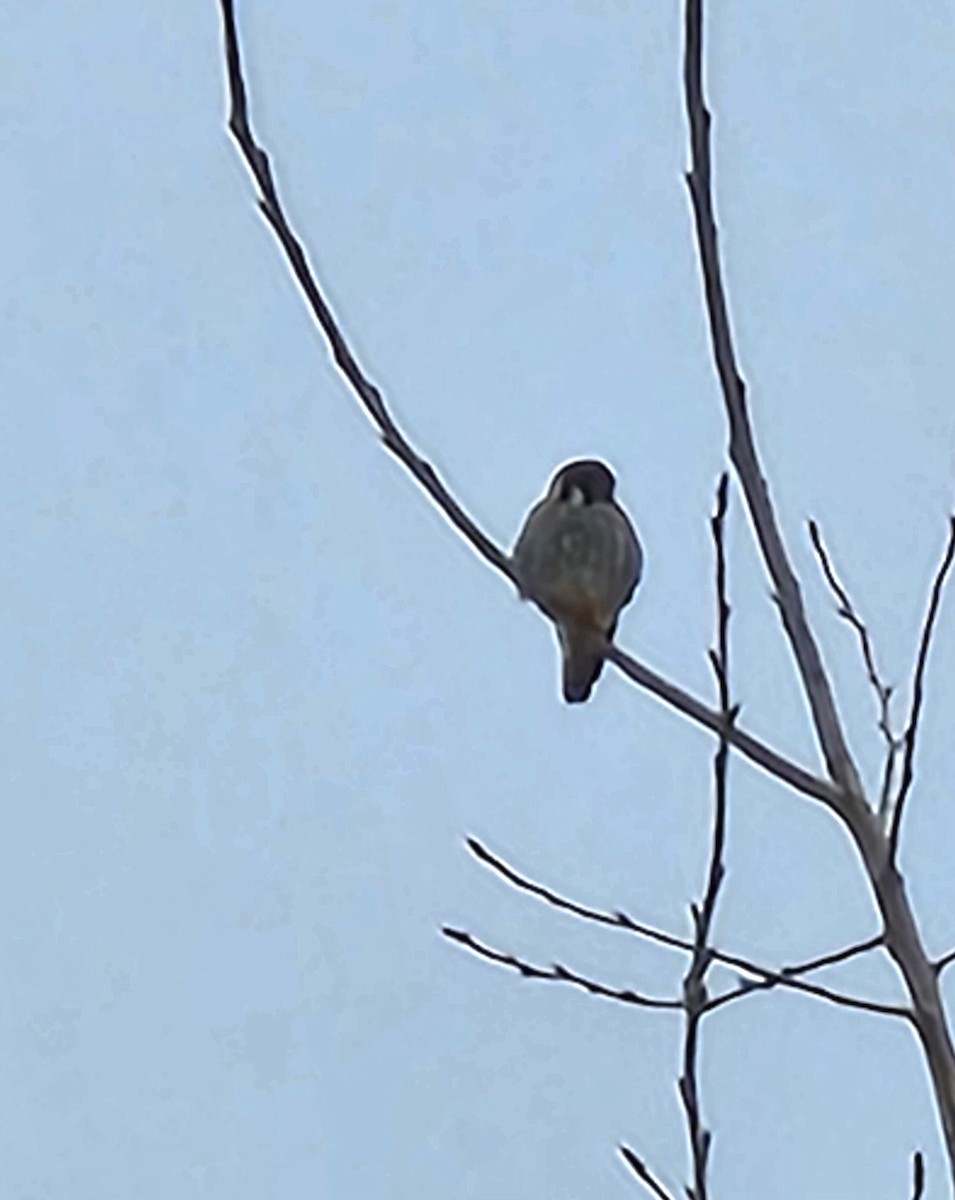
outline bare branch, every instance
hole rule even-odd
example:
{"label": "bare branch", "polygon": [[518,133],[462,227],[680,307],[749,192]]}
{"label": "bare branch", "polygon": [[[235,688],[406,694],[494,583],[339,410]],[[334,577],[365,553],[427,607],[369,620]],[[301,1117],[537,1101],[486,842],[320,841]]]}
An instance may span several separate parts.
{"label": "bare branch", "polygon": [[729,423],[729,452],[744,492],[756,535],[775,590],[783,622],[801,678],[830,778],[859,803],[863,791],[842,729],[828,677],[804,610],[799,584],[791,566],[762,471],[748,414],[745,385],[738,370],[722,274],[712,195],[710,144],[711,117],[706,105],[703,81],[703,0],[686,0],[684,77],[686,110],[690,129],[691,167],[686,177],[692,205],[714,355]]}
{"label": "bare branch", "polygon": [[914,760],[918,728],[924,697],[924,678],[935,624],[947,576],[955,556],[955,515],[949,519],[949,536],[945,551],[934,580],[929,604],[922,632],[913,682],[911,710],[904,736],[904,752],[901,781],[898,794],[892,810],[889,840],[892,856],[897,849],[903,811],[914,777]]}
{"label": "bare branch", "polygon": [[642,1159],[627,1146],[621,1145],[618,1152],[637,1177],[658,1200],[674,1200],[672,1194],[666,1190],[650,1171]]}
{"label": "bare branch", "polygon": [[837,601],[837,614],[856,631],[869,682],[875,694],[878,712],[877,723],[886,746],[886,753],[880,797],[879,811],[883,814],[888,806],[898,752],[902,745],[902,739],[893,732],[891,725],[890,705],[893,688],[885,683],[878,670],[870,635],[864,622],[857,612],[847,591],[837,577],[823,542],[818,525],[813,519],[808,524],[811,541],[825,578]]}
{"label": "bare branch", "polygon": [[259,208],[280,244],[295,278],[328,342],[335,363],[378,430],[387,449],[401,461],[461,535],[493,566],[517,585],[509,559],[477,526],[443,484],[432,466],[415,451],[393,420],[379,390],[363,373],[345,339],[310,267],[304,247],[289,225],[279,199],[267,154],[257,143],[251,130],[247,98],[235,20],[233,0],[221,0],[224,40],[230,99],[229,128],[260,191]]}
{"label": "bare branch", "polygon": [[549,968],[541,967],[507,953],[497,951],[481,943],[466,931],[446,926],[442,928],[443,935],[481,957],[517,971],[523,978],[566,983],[576,986],[593,995],[644,1008],[675,1010],[681,1007],[680,1001],[645,996],[630,989],[615,989],[571,970],[556,962]]}
{"label": "bare branch", "polygon": [[[557,909],[611,928],[622,929],[669,948],[692,953],[694,943],[633,919],[624,912],[608,913],[578,904],[522,876],[474,838],[468,838],[466,844],[475,857],[518,889],[536,896]],[[869,1002],[805,981],[798,976],[882,946],[882,935],[871,938],[805,963],[773,971],[740,956],[710,947],[710,952],[713,959],[725,965],[755,976],[761,991],[781,986],[843,1006],[867,1008]]]}

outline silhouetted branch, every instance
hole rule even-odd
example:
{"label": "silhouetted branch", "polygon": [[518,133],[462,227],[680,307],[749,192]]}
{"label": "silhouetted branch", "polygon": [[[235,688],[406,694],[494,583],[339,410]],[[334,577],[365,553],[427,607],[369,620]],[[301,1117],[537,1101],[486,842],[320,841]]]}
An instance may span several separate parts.
{"label": "silhouetted branch", "polygon": [[690,129],[691,165],[686,177],[692,205],[713,351],[729,423],[729,452],[741,483],[766,567],[772,579],[782,619],[800,675],[820,745],[832,780],[849,795],[860,798],[863,790],[844,736],[828,678],[804,609],[799,584],[791,566],[760,465],[747,407],[745,384],[738,370],[722,274],[712,195],[710,140],[711,117],[706,105],[703,81],[703,0],[686,0],[684,76],[686,110]]}
{"label": "silhouetted branch", "polygon": [[945,551],[933,582],[930,601],[923,627],[913,681],[911,710],[904,736],[904,752],[901,780],[898,795],[892,809],[889,839],[893,857],[897,849],[903,811],[914,777],[914,760],[918,728],[924,697],[924,679],[933,632],[944,589],[946,578],[955,557],[955,515],[949,520],[949,535]]}
{"label": "silhouetted branch", "polygon": [[877,668],[874,651],[868,629],[856,610],[848,593],[837,577],[823,542],[818,525],[813,519],[808,524],[811,541],[825,578],[837,601],[837,614],[856,631],[869,682],[875,694],[878,712],[878,726],[886,746],[886,756],[880,793],[879,812],[885,814],[894,778],[895,765],[903,739],[894,733],[891,726],[890,704],[893,688],[884,682]]}
{"label": "silhouetted branch", "polygon": [[616,989],[573,971],[556,962],[549,968],[541,967],[510,954],[498,951],[483,944],[466,931],[446,926],[442,928],[443,935],[481,957],[517,971],[523,978],[571,984],[584,990],[593,995],[644,1008],[676,1010],[681,1007],[681,1001],[649,997],[629,989]]}
{"label": "silhouetted branch", "polygon": [[622,1145],[618,1148],[621,1156],[637,1177],[658,1200],[674,1200],[672,1194],[666,1190],[650,1171],[642,1159],[627,1146]]}

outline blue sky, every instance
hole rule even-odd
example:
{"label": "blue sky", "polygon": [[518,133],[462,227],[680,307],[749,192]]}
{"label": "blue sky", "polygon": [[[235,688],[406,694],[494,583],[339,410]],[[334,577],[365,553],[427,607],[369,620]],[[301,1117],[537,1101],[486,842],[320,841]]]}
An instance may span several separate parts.
{"label": "blue sky", "polygon": [[[226,134],[217,5],[171,0],[158,10],[108,1],[86,8],[3,3],[3,346],[2,753],[8,768],[6,837],[0,839],[3,1194],[61,1200],[464,1197],[527,1200],[640,1195],[613,1148],[629,1141],[675,1190],[685,1177],[684,1134],[676,1092],[679,1021],[517,979],[446,944],[438,927],[461,924],[498,947],[664,996],[679,987],[680,957],[577,924],[508,890],[467,857],[462,837],[475,834],[519,868],[579,899],[682,931],[703,879],[711,802],[710,739],[608,671],[588,706],[561,706],[551,632],[459,539],[382,447],[335,372],[254,203],[251,185]],[[567,0],[548,7],[355,0],[347,6],[240,4],[255,128],[272,153],[283,197],[355,350],[409,434],[484,528],[507,546],[556,465],[579,454],[610,460],[647,552],[645,580],[620,626],[621,644],[689,689],[713,694],[705,656],[714,622],[708,517],[725,444],[685,197],[679,6]],[[886,676],[904,685],[953,498],[955,19],[950,4],[852,0],[784,6],[731,1],[714,6],[709,49],[719,211],[732,310],[763,457],[855,749],[871,782],[881,765],[871,694],[810,557],[804,519],[814,515],[873,632]],[[923,1068],[907,1028],[776,993],[732,1005],[706,1025],[702,1079],[716,1196],[905,1196],[911,1149],[928,1153],[930,1197],[946,1195],[946,1172]],[[719,945],[773,965],[813,955],[876,931],[874,914],[847,840],[824,811],[733,762],[727,881],[717,927]],[[903,858],[929,947],[953,945],[955,614],[942,612]],[[734,687],[749,728],[810,765],[817,754],[737,494],[730,523]],[[893,972],[878,961],[839,969],[841,984],[898,999]]]}

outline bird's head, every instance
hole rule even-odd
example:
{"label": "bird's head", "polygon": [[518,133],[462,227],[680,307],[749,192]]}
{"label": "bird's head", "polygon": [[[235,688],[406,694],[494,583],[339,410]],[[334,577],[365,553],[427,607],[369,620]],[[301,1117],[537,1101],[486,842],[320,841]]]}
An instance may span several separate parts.
{"label": "bird's head", "polygon": [[557,500],[575,505],[586,505],[598,502],[612,502],[615,485],[615,477],[609,468],[598,460],[576,460],[562,466],[553,477],[549,490],[549,495]]}

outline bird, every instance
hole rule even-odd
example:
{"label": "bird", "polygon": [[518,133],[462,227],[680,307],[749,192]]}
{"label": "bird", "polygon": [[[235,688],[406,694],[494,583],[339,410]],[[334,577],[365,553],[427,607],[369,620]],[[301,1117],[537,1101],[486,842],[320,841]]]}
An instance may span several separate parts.
{"label": "bird", "polygon": [[512,552],[511,565],[522,598],[531,600],[554,622],[562,653],[562,689],[565,702],[572,704],[586,702],[603,668],[603,646],[613,638],[620,612],[629,603],[643,572],[643,547],[626,513],[614,498],[616,478],[605,462],[584,458],[564,464],[554,473],[545,496],[530,510]]}

